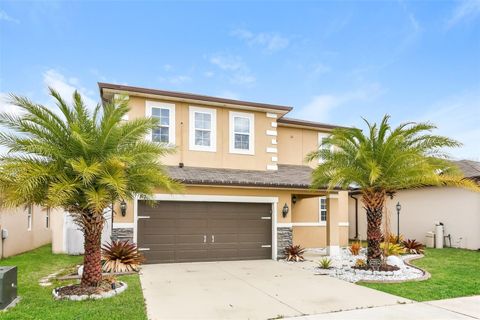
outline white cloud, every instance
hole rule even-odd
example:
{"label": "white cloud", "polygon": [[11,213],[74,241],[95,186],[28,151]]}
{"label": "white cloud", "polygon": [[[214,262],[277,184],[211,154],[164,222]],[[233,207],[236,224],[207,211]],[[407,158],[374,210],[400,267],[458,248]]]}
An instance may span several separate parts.
{"label": "white cloud", "polygon": [[349,103],[357,101],[367,101],[375,98],[383,92],[382,88],[379,84],[375,83],[370,85],[351,91],[340,94],[325,94],[314,96],[309,103],[299,109],[296,115],[301,118],[322,121],[329,121],[333,110]]}
{"label": "white cloud", "polygon": [[419,117],[421,121],[426,121],[431,122],[438,127],[437,134],[441,134],[455,139],[463,143],[463,147],[452,150],[447,150],[454,158],[465,158],[480,161],[480,129],[478,125],[478,119],[480,119],[480,87],[475,90],[467,91],[461,94],[447,97],[432,105],[423,116]]}
{"label": "white cloud", "polygon": [[205,73],[204,71],[204,76],[208,78],[210,78],[214,76],[215,75],[213,71],[206,71]]}
{"label": "white cloud", "polygon": [[228,99],[238,100],[240,99],[240,95],[237,93],[229,90],[225,90],[216,95],[216,96]]}
{"label": "white cloud", "polygon": [[88,95],[92,93],[92,92],[80,86],[78,78],[73,77],[67,78],[62,74],[54,69],[48,69],[43,75],[43,81],[45,85],[54,89],[59,92],[59,93],[67,102],[71,102],[73,93],[76,89],[80,93],[85,104],[87,106],[90,108],[94,108],[98,103]]}
{"label": "white cloud", "polygon": [[243,60],[238,56],[229,55],[221,54],[216,54],[210,58],[210,63],[214,64],[215,65],[221,69],[225,71],[237,71],[245,67],[244,64]]}
{"label": "white cloud", "polygon": [[477,18],[480,14],[480,0],[462,0],[459,4],[454,10],[451,16],[446,23],[447,28],[450,28],[459,23],[466,20],[471,20]]}
{"label": "white cloud", "polygon": [[212,64],[216,66],[229,75],[229,79],[231,83],[248,85],[254,83],[256,80],[255,76],[251,73],[248,67],[245,63],[241,57],[227,54],[216,54],[211,56],[209,60]]}
{"label": "white cloud", "polygon": [[320,75],[325,74],[331,71],[331,68],[328,66],[324,64],[320,63],[317,63],[313,65],[311,71],[313,75]]}
{"label": "white cloud", "polygon": [[4,21],[16,23],[20,23],[20,21],[19,20],[12,17],[8,15],[5,11],[1,10],[0,11],[0,21]]}
{"label": "white cloud", "polygon": [[237,29],[231,32],[232,35],[240,39],[245,41],[249,46],[257,46],[262,48],[265,52],[270,53],[281,50],[289,46],[290,41],[288,38],[277,33],[271,33],[265,32],[255,33],[245,29]]}
{"label": "white cloud", "polygon": [[17,114],[21,112],[21,111],[20,107],[17,106],[10,103],[10,96],[6,93],[0,93],[0,112],[4,113]]}
{"label": "white cloud", "polygon": [[192,81],[192,78],[188,76],[184,75],[174,75],[176,76],[163,77],[159,77],[159,81],[162,82],[164,82],[175,85],[178,85]]}

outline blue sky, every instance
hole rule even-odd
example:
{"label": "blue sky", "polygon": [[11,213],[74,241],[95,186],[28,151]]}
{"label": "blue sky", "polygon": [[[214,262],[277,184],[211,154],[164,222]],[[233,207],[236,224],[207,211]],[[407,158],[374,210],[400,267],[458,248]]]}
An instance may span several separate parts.
{"label": "blue sky", "polygon": [[[391,114],[394,125],[406,121],[431,121],[439,126],[438,132],[460,140],[465,146],[450,152],[455,158],[480,159],[480,0],[452,1],[294,2],[124,2],[11,2],[3,0],[0,5],[0,99],[10,92],[26,95],[38,102],[49,103],[45,88],[52,86],[68,96],[75,87],[85,94],[90,105],[99,100],[97,82],[101,81],[210,95],[293,106],[292,117],[344,125],[363,126],[361,116],[376,122],[386,113]],[[7,110],[13,107],[2,101],[0,110]]]}

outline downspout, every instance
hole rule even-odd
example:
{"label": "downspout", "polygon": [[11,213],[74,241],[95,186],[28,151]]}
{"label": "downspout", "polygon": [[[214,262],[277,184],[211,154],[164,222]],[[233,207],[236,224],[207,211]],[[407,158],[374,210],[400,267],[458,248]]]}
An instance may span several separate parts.
{"label": "downspout", "polygon": [[350,197],[355,200],[355,238],[353,239],[357,240],[359,239],[358,228],[358,198],[354,197],[354,194],[350,194]]}

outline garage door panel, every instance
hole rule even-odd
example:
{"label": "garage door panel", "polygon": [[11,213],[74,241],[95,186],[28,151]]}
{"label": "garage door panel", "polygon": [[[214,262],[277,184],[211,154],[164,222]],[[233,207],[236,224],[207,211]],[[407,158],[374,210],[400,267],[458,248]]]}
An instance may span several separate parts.
{"label": "garage door panel", "polygon": [[[229,260],[258,259],[267,259],[271,257],[271,248],[262,248],[262,245],[271,245],[271,219],[262,219],[262,217],[271,217],[271,204],[242,203],[188,202],[160,201],[156,207],[151,207],[139,204],[139,215],[150,216],[150,219],[140,219],[138,225],[138,237],[139,247],[146,247],[151,249],[144,252],[148,263]],[[208,243],[203,243],[205,235]],[[215,238],[213,243],[212,234]]]}
{"label": "garage door panel", "polygon": [[206,256],[207,256],[207,249],[201,250],[177,249],[175,253],[175,258],[178,262],[199,261],[204,261]]}

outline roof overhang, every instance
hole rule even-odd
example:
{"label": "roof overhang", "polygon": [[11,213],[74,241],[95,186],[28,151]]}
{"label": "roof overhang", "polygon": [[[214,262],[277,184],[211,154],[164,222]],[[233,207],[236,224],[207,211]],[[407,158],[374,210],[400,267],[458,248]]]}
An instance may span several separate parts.
{"label": "roof overhang", "polygon": [[322,123],[316,122],[297,119],[282,117],[277,120],[278,125],[284,127],[289,127],[305,129],[317,130],[332,131],[333,129],[340,128],[350,128],[348,127],[342,126]]}
{"label": "roof overhang", "polygon": [[206,105],[210,106],[225,107],[255,111],[274,113],[280,117],[286,114],[292,110],[292,107],[262,103],[237,100],[187,93],[161,90],[121,85],[99,82],[98,84],[101,98],[104,100],[108,100],[114,97],[115,94],[122,94],[132,96],[136,96],[154,99],[183,102],[185,103]]}

